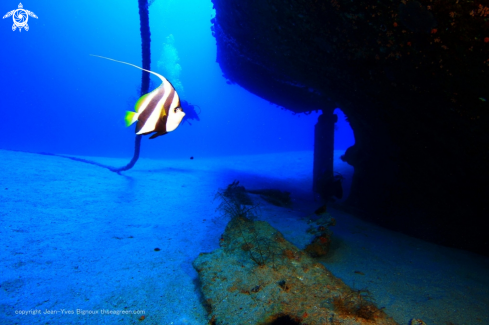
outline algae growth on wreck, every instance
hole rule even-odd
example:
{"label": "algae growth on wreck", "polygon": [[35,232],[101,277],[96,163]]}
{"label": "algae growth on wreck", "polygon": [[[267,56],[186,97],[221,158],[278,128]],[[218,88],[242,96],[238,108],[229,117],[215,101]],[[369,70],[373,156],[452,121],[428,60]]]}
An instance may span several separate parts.
{"label": "algae growth on wreck", "polygon": [[69,3],[51,1],[18,3],[9,0],[1,2],[0,105],[3,120],[0,133],[0,324],[239,324],[401,324],[406,325],[489,324],[489,253],[485,224],[488,175],[489,119],[487,77],[489,50],[489,3],[412,0],[394,2],[273,0],[265,1],[221,0],[140,0]]}

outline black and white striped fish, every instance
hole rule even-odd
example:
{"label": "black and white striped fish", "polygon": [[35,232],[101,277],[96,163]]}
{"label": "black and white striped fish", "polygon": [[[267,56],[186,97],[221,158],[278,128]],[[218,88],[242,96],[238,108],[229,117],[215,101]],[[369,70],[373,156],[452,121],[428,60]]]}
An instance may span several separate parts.
{"label": "black and white striped fish", "polygon": [[155,75],[161,79],[162,83],[159,87],[139,98],[135,106],[135,112],[130,111],[126,112],[125,120],[127,127],[137,121],[136,134],[141,135],[149,134],[155,132],[149,139],[152,139],[175,130],[179,125],[185,115],[181,106],[179,97],[174,88],[168,80],[160,74],[150,71],[129,63],[97,55],[91,55],[101,58],[129,65],[150,73]]}

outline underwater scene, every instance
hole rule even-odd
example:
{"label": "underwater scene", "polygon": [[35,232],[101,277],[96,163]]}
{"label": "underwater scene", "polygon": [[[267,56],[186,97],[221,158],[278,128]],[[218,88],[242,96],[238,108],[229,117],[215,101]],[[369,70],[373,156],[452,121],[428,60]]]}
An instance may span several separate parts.
{"label": "underwater scene", "polygon": [[0,324],[86,324],[267,325],[278,324],[327,325],[489,325],[489,237],[486,222],[489,215],[489,1],[401,0],[358,1],[338,0],[144,0],[62,2],[49,0],[23,2],[1,1],[0,99]]}

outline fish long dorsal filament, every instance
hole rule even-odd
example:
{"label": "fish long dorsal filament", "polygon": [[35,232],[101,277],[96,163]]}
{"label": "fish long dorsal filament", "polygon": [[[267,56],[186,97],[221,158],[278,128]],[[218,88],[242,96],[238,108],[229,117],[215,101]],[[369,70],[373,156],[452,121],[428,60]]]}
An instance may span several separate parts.
{"label": "fish long dorsal filament", "polygon": [[150,139],[163,135],[176,129],[183,118],[185,114],[181,108],[179,96],[169,81],[164,77],[157,73],[140,67],[130,63],[113,59],[106,57],[90,54],[93,56],[120,63],[128,65],[158,76],[163,83],[151,92],[140,97],[135,106],[135,112],[127,112],[125,118],[126,125],[128,126],[137,121],[136,132],[138,135],[156,132]]}
{"label": "fish long dorsal filament", "polygon": [[112,61],[128,65],[134,67],[152,74],[158,76],[161,80],[162,82],[167,81],[166,78],[161,75],[157,73],[140,67],[130,63],[122,61],[117,60],[110,58],[97,55],[90,54],[90,56],[98,57],[101,58]]}

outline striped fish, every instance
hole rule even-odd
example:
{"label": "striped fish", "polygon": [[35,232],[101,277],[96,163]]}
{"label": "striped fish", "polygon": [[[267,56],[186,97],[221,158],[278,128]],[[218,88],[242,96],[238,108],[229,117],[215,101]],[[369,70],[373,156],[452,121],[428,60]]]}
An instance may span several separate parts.
{"label": "striped fish", "polygon": [[185,115],[181,106],[179,97],[174,88],[168,80],[160,74],[150,71],[129,63],[97,55],[91,55],[101,58],[129,65],[150,73],[155,75],[161,79],[162,83],[159,87],[139,98],[135,106],[135,112],[127,111],[125,118],[126,126],[130,126],[137,121],[136,130],[136,134],[143,135],[149,134],[155,132],[150,138],[151,140],[174,130],[178,127]]}

